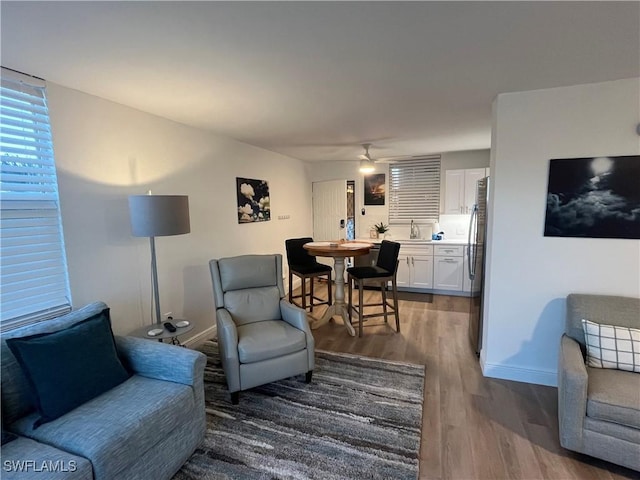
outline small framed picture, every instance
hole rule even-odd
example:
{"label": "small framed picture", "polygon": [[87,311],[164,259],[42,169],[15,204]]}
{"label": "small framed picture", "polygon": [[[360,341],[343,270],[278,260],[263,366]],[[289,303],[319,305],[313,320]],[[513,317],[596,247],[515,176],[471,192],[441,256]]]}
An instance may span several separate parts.
{"label": "small framed picture", "polygon": [[378,237],[378,233],[375,229],[371,229],[370,232],[370,238],[375,239],[379,238]]}

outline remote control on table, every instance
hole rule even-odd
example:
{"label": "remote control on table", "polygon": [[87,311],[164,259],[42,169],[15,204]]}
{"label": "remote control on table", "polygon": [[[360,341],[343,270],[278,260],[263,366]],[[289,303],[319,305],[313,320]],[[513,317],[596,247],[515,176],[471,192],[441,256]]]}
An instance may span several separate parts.
{"label": "remote control on table", "polygon": [[176,328],[171,322],[166,322],[165,321],[164,326],[168,331],[172,333],[176,332],[177,329]]}

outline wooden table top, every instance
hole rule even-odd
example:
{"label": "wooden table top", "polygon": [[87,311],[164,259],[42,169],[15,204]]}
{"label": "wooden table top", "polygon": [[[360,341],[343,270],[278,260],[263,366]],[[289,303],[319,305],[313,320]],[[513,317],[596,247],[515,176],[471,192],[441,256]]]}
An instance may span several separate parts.
{"label": "wooden table top", "polygon": [[317,242],[310,242],[302,246],[314,256],[348,257],[363,255],[368,253],[373,246],[373,244],[359,241],[321,241]]}

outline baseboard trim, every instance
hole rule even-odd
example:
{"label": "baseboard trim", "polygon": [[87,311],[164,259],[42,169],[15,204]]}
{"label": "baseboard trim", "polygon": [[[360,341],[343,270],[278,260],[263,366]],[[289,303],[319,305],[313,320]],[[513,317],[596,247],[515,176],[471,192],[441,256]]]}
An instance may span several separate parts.
{"label": "baseboard trim", "polygon": [[215,337],[217,332],[216,324],[180,343],[185,346],[189,348],[194,349],[203,344],[207,340],[211,339]]}
{"label": "baseboard trim", "polygon": [[548,386],[557,387],[557,372],[553,371],[531,369],[509,366],[498,364],[487,363],[481,354],[480,362],[483,374],[485,377],[501,379]]}

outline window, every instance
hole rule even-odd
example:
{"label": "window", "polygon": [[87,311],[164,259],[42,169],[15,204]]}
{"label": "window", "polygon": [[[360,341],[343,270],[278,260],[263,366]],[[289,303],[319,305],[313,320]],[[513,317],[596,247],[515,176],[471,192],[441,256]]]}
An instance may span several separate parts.
{"label": "window", "polygon": [[27,324],[48,319],[70,310],[71,303],[61,223],[57,182],[44,81],[2,68],[0,96],[0,238],[0,330],[4,331]]}
{"label": "window", "polygon": [[400,161],[390,165],[389,220],[391,224],[408,224],[413,220],[418,223],[425,222],[438,221],[440,205],[440,156],[426,157]]}

